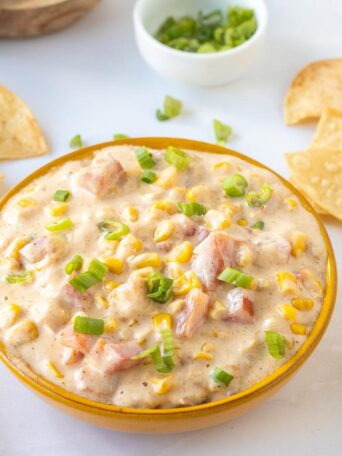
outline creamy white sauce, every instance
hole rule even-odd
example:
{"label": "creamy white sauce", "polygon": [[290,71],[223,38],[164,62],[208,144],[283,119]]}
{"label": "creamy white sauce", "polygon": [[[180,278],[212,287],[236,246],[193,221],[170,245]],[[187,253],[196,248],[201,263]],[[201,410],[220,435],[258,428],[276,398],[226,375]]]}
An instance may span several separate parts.
{"label": "creamy white sauce", "polygon": [[[148,408],[193,405],[222,398],[247,388],[268,375],[294,355],[309,333],[320,311],[324,292],[326,253],[318,225],[314,218],[273,174],[235,158],[220,155],[190,152],[192,159],[189,169],[175,173],[163,157],[165,151],[151,151],[157,163],[153,171],[160,175],[167,169],[176,176],[169,188],[141,183],[139,177],[142,171],[135,157],[134,147],[116,146],[96,152],[95,162],[90,159],[69,162],[33,182],[9,201],[0,214],[0,273],[1,277],[0,336],[11,352],[29,364],[33,370],[70,391],[100,401],[133,407]],[[135,258],[143,253],[156,252],[164,261],[174,247],[188,240],[195,249],[208,233],[225,233],[240,241],[251,250],[252,258],[249,264],[241,266],[235,253],[232,266],[256,279],[257,289],[253,291],[254,321],[249,323],[213,318],[214,302],[219,301],[227,306],[227,295],[234,287],[221,281],[214,291],[204,291],[210,298],[208,312],[190,337],[177,337],[176,323],[181,311],[176,312],[174,301],[188,296],[175,296],[166,304],[157,304],[146,297],[146,280],[137,278],[140,270],[134,266]],[[176,353],[174,357],[175,367],[169,374],[158,374],[152,363],[147,362],[106,374],[107,359],[97,358],[94,348],[99,339],[114,344],[137,341],[142,351],[160,340],[151,319],[156,313],[173,313]],[[122,258],[125,266],[121,274],[108,273],[104,281],[90,288],[90,305],[82,310],[64,300],[61,291],[71,278],[64,273],[65,265],[76,255],[82,255],[85,271],[91,259]],[[89,336],[89,348],[73,364],[65,365],[66,347],[61,343],[60,334],[67,328],[72,328],[72,318],[81,311],[83,315],[118,323],[116,329],[101,336]],[[258,191],[264,182],[271,186],[273,194],[269,202],[261,208],[249,208],[244,198],[230,198],[225,195],[221,183],[224,178],[235,173],[243,175],[248,182],[248,191]],[[112,191],[100,196],[93,194],[80,175],[100,171],[113,156],[120,162],[126,174],[114,187],[112,178],[108,181]],[[198,193],[198,201],[214,212],[212,218],[200,216],[190,219],[179,214],[176,209],[167,211],[152,207],[158,201],[186,202],[186,191],[198,185],[207,186]],[[139,252],[124,238],[120,243],[105,241],[97,225],[104,218],[126,223],[130,227],[129,241],[133,236],[143,244]],[[40,261],[32,263],[23,257],[20,249],[15,253],[14,242],[28,236],[36,240],[53,236],[53,241]],[[287,339],[286,355],[279,361],[270,356],[265,341],[265,330],[277,331]],[[287,320],[281,312],[281,305],[291,304],[292,298],[304,298],[313,300],[313,309],[306,311],[296,310],[295,320]],[[71,193],[64,216],[54,217],[49,214],[49,207],[58,205],[51,199],[57,189],[68,189]],[[13,342],[13,334],[26,319],[34,323],[39,335],[33,341]],[[297,275],[296,292],[282,294],[275,275],[284,271]],[[51,235],[44,227],[48,222],[69,217],[75,225],[72,229]],[[173,221],[175,228],[170,238],[160,243],[153,241],[155,230],[165,220]],[[234,376],[228,387],[217,386],[209,376],[214,367],[220,367]],[[291,254],[291,240],[296,232],[307,234],[307,247],[298,258]],[[5,277],[26,270],[35,271],[32,284],[8,284]],[[20,305],[21,313],[14,322],[5,319],[11,304]],[[230,226],[215,230],[218,214],[231,220]],[[174,276],[171,263],[165,262],[158,270],[168,277]],[[127,207],[138,208],[138,220],[130,221],[127,217]],[[306,335],[293,334],[293,322],[306,326]],[[108,289],[108,280],[132,286],[130,291],[121,285],[113,291]],[[259,219],[266,223],[263,232],[249,227]],[[166,377],[168,385],[165,392],[158,390],[157,381]],[[223,161],[230,162],[230,169],[224,166],[212,169],[214,164]],[[211,359],[194,359],[199,352],[206,352]],[[192,267],[189,261],[178,265],[186,272]],[[26,208],[17,204],[24,198],[32,202]],[[228,204],[231,209],[229,215],[222,206]],[[192,223],[197,232],[191,236]],[[51,362],[61,375],[51,369]],[[324,286],[320,291],[317,280]],[[107,300],[108,306],[99,305]]]}

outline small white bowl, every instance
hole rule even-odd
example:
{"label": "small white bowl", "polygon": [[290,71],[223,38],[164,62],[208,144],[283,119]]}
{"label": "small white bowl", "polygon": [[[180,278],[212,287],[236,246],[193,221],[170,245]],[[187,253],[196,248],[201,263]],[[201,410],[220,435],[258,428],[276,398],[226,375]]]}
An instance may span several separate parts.
{"label": "small white bowl", "polygon": [[[256,58],[261,50],[264,40],[268,16],[264,0],[215,0],[208,2],[208,0],[138,0],[135,6],[133,15],[136,41],[141,54],[145,61],[155,70],[164,76],[184,83],[201,86],[212,86],[225,84],[236,78],[246,71]],[[196,16],[199,10],[209,12],[215,9],[220,9],[225,13],[229,6],[238,6],[252,8],[255,12],[258,25],[255,33],[251,38],[241,45],[226,51],[212,53],[200,54],[181,51],[171,48],[159,42],[154,36],[160,26],[168,16],[179,17],[185,15]]]}

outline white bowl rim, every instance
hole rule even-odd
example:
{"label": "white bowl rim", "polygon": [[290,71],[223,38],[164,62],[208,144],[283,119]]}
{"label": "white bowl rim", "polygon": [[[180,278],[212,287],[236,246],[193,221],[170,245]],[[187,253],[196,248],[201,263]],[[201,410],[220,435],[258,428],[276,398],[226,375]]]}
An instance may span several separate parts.
{"label": "white bowl rim", "polygon": [[169,47],[159,41],[147,31],[141,17],[141,14],[146,0],[137,0],[133,12],[133,18],[134,24],[137,30],[142,33],[152,46],[154,46],[159,51],[168,53],[171,55],[186,59],[202,60],[209,59],[220,59],[230,55],[235,55],[252,46],[257,39],[264,34],[268,21],[268,11],[264,0],[259,0],[259,9],[262,13],[264,18],[262,22],[258,23],[257,30],[250,38],[240,45],[233,48],[218,52],[204,53],[187,52]]}

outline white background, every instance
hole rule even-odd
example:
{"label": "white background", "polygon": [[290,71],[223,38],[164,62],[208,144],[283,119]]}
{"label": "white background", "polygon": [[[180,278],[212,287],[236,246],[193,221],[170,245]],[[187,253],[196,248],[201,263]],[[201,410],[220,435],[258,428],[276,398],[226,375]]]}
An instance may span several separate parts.
{"label": "white background", "polygon": [[[6,174],[6,187],[10,186],[42,164],[59,155],[68,152],[69,138],[80,132],[88,145],[110,139],[114,132],[123,132],[133,136],[174,136],[213,141],[211,121],[215,117],[232,124],[235,134],[230,146],[265,163],[288,177],[283,152],[300,150],[309,145],[315,126],[285,127],[282,120],[282,103],[285,92],[292,78],[301,66],[315,59],[342,56],[342,0],[268,0],[270,19],[268,38],[262,57],[244,78],[225,87],[209,89],[183,87],[162,79],[145,65],[138,54],[133,39],[131,15],[133,0],[104,0],[95,11],[71,28],[50,36],[28,40],[0,41],[0,82],[22,96],[35,113],[47,135],[52,153],[41,158],[17,162],[1,162],[0,171]],[[236,420],[208,430],[167,436],[144,436],[124,434],[96,428],[62,414],[44,403],[27,390],[1,365],[0,370],[0,456],[60,456],[127,455],[172,456],[176,453],[183,455],[290,455],[313,455],[336,456],[342,454],[342,310],[338,301],[332,322],[323,340],[308,362],[286,387],[256,410]],[[171,94],[183,100],[186,108],[184,115],[170,122],[158,123],[154,116],[155,108],[160,107],[165,94]],[[326,224],[335,247],[338,264],[342,258],[341,225],[329,219]]]}

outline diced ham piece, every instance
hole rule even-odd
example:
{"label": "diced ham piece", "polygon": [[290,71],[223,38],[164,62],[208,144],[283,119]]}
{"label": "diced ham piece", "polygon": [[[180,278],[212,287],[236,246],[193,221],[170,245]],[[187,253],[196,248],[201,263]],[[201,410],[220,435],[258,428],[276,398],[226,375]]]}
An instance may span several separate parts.
{"label": "diced ham piece", "polygon": [[89,352],[92,340],[92,336],[87,335],[74,332],[72,326],[68,326],[59,333],[58,338],[59,342],[64,346],[73,349],[74,351],[83,355]]}
{"label": "diced ham piece", "polygon": [[216,289],[218,283],[217,276],[222,272],[225,267],[233,266],[235,260],[236,252],[242,242],[222,232],[217,231],[212,233],[194,249],[194,253],[191,265],[194,272],[200,280],[205,290],[212,291]]}
{"label": "diced ham piece", "polygon": [[93,297],[91,293],[87,291],[82,293],[73,287],[71,284],[67,283],[61,288],[59,295],[59,300],[64,304],[73,308],[84,311],[88,310],[91,305],[93,301]]}
{"label": "diced ham piece", "polygon": [[255,264],[261,267],[269,267],[270,264],[282,265],[288,263],[291,251],[291,244],[286,238],[281,235],[274,233],[268,232],[263,233],[258,233],[255,238],[250,242],[252,242],[255,259]]}
{"label": "diced ham piece", "polygon": [[27,262],[33,264],[37,263],[41,261],[47,257],[56,261],[61,258],[66,251],[67,244],[64,238],[45,236],[37,238],[27,244],[19,251],[20,257],[21,262]]}
{"label": "diced ham piece", "polygon": [[132,360],[131,358],[141,352],[142,350],[138,343],[135,341],[131,341],[123,343],[118,343],[116,344],[108,342],[103,339],[99,339],[89,355],[88,360],[92,365],[105,374],[113,374],[111,373],[122,371],[141,363],[141,360]]}
{"label": "diced ham piece", "polygon": [[77,180],[78,185],[94,195],[101,197],[105,196],[117,187],[117,185],[121,182],[125,175],[125,172],[120,162],[109,155],[108,155],[100,159],[94,159],[91,165],[84,168],[79,172]]}
{"label": "diced ham piece", "polygon": [[192,336],[198,327],[202,325],[206,318],[208,312],[209,304],[209,296],[201,291],[200,289],[194,288],[187,295],[184,309],[176,316],[176,332],[178,336],[188,338]]}
{"label": "diced ham piece", "polygon": [[227,307],[227,314],[223,319],[233,321],[240,323],[253,323],[254,319],[253,292],[242,288],[234,288],[228,292],[226,305]]}

